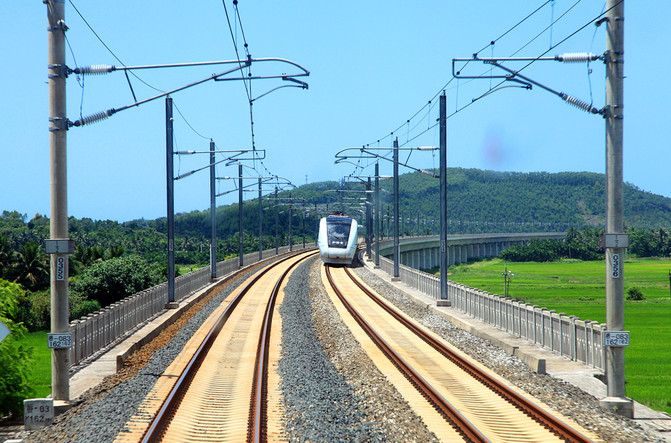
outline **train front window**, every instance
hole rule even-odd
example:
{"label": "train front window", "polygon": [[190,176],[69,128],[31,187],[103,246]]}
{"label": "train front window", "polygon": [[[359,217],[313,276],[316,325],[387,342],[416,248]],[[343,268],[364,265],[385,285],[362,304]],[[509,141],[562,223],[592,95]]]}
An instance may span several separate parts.
{"label": "train front window", "polygon": [[332,218],[328,217],[326,221],[327,231],[328,247],[339,248],[347,248],[351,225],[351,219],[339,218]]}

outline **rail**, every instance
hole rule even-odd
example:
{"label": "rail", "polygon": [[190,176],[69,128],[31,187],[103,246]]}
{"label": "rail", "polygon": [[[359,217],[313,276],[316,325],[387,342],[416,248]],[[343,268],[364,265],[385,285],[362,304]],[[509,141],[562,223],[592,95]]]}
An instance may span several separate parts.
{"label": "rail", "polygon": [[[474,288],[448,280],[447,293],[453,307],[477,319],[570,359],[605,371],[605,350],[603,346],[603,333],[606,329],[606,325],[551,310]],[[440,279],[434,275],[400,264],[399,277],[403,283],[437,300],[440,298]],[[379,256],[380,269],[390,275],[394,275],[394,265],[392,260]]]}
{"label": "rail", "polygon": [[[483,370],[469,359],[454,351],[418,325],[383,301],[380,297],[371,291],[357,279],[351,273],[346,267],[345,272],[358,288],[369,297],[386,312],[393,317],[402,325],[462,370],[491,390],[491,392],[499,396],[548,430],[566,441],[577,442],[589,442],[589,439],[517,391],[510,388],[506,382],[496,377],[491,376],[489,372]],[[471,424],[467,421],[468,432],[467,436],[470,441],[490,441],[473,427],[471,432]],[[327,267],[327,276],[338,296],[345,303],[344,297],[335,287]],[[437,406],[441,403],[440,399],[432,400]],[[421,375],[413,378],[420,379]],[[430,395],[425,395],[428,399]]]}
{"label": "rail", "polygon": [[[131,334],[146,322],[164,311],[168,298],[167,282],[158,285],[127,297],[98,311],[70,322],[70,332],[73,338],[73,346],[70,351],[70,366],[75,365],[96,354],[114,342]],[[209,266],[180,276],[175,279],[175,300],[180,302],[196,291],[211,283]],[[239,269],[239,256],[217,263],[217,276],[228,276]],[[258,262],[258,252],[243,255],[243,262],[247,265]],[[275,256],[275,248],[263,252],[264,260]],[[289,252],[289,246],[279,247],[279,255]],[[294,245],[294,250],[303,249]],[[315,247],[314,243],[305,247]]]}

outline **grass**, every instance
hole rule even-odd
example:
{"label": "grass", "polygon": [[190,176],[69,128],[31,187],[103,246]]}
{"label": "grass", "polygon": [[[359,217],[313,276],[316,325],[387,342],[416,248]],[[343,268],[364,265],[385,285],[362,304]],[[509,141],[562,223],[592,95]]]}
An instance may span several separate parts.
{"label": "grass", "polygon": [[183,275],[188,273],[199,269],[210,265],[205,265],[191,264],[187,265],[177,264],[175,266],[178,273],[178,275]]}
{"label": "grass", "polygon": [[[625,352],[626,395],[654,409],[671,413],[671,321],[671,300],[669,294],[669,271],[671,267],[671,259],[627,259],[624,264],[625,298],[627,289],[633,286],[639,287],[646,299],[642,301],[625,301],[625,329],[631,331],[631,345]],[[514,274],[508,290],[508,297],[589,320],[605,323],[605,262],[593,262],[570,261],[549,263],[513,263],[495,259],[453,266],[449,270],[451,280],[497,294],[503,294],[503,276],[504,266]]]}
{"label": "grass", "polygon": [[51,394],[51,350],[47,348],[47,331],[40,331],[27,334],[23,341],[27,345],[33,348],[33,370],[28,376],[28,383],[35,389],[35,398],[44,398]]}

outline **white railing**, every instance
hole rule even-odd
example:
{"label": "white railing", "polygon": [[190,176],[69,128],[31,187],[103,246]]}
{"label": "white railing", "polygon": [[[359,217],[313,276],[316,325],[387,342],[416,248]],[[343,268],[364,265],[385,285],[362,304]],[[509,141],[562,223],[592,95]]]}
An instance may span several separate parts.
{"label": "white railing", "polygon": [[[73,336],[73,344],[70,355],[70,364],[74,365],[93,355],[114,341],[131,333],[148,320],[165,310],[168,299],[167,281],[158,285],[127,297],[113,304],[79,319],[70,322],[70,332]],[[179,276],[175,280],[175,300],[179,302],[198,290],[211,283],[210,278],[210,266]],[[217,263],[217,277],[228,276],[239,269],[239,256]],[[258,262],[258,252],[243,255],[244,266]],[[274,249],[263,251],[263,260],[277,256]],[[289,252],[289,246],[279,247],[279,255]],[[297,251],[303,248],[295,246],[293,250]],[[314,243],[307,246],[307,248],[315,247]]]}
{"label": "white railing", "polygon": [[[533,305],[466,286],[452,281],[448,281],[447,293],[453,307],[484,322],[573,360],[605,371],[605,356],[602,333],[606,330],[606,325],[588,320],[582,320],[572,315],[567,315]],[[440,298],[440,278],[404,265],[399,265],[399,277],[402,282],[437,300]],[[394,268],[393,261],[381,256],[379,260],[380,268],[389,275],[393,275]]]}

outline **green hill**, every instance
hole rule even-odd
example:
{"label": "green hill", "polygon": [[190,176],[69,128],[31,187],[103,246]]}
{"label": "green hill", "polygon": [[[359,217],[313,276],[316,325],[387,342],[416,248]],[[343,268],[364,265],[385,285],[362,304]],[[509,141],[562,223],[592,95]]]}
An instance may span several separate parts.
{"label": "green hill", "polygon": [[[471,169],[449,168],[448,173],[447,199],[448,215],[451,225],[456,223],[459,227],[450,229],[451,232],[514,232],[536,230],[564,231],[571,227],[579,228],[584,226],[601,227],[605,225],[605,174],[578,172],[548,173],[543,172],[533,173],[500,172]],[[624,205],[625,225],[641,228],[671,227],[671,199],[643,191],[631,184],[624,184]],[[412,214],[438,218],[438,180],[419,173],[413,173],[400,176],[400,198],[402,211]],[[384,186],[392,186],[388,179]]]}
{"label": "green hill", "polygon": [[[605,226],[605,175],[587,172],[537,173],[499,172],[474,169],[448,168],[447,192],[448,233],[564,231],[572,227],[579,229],[586,226],[598,228]],[[400,193],[400,213],[402,220],[402,230],[414,233],[437,233],[439,216],[439,184],[438,179],[416,172],[401,175],[399,181]],[[671,199],[643,191],[631,184],[624,184],[625,209],[625,225],[641,229],[666,228],[671,226]],[[325,206],[326,201],[333,207],[339,208],[338,193],[324,193],[326,189],[364,190],[364,184],[323,182],[303,186],[292,192],[292,196],[305,198],[309,203]],[[382,225],[393,212],[392,201],[393,179],[382,179],[379,184],[385,192],[381,192]],[[344,197],[343,205],[345,212],[353,211],[351,196],[361,197],[365,194],[342,193]]]}

